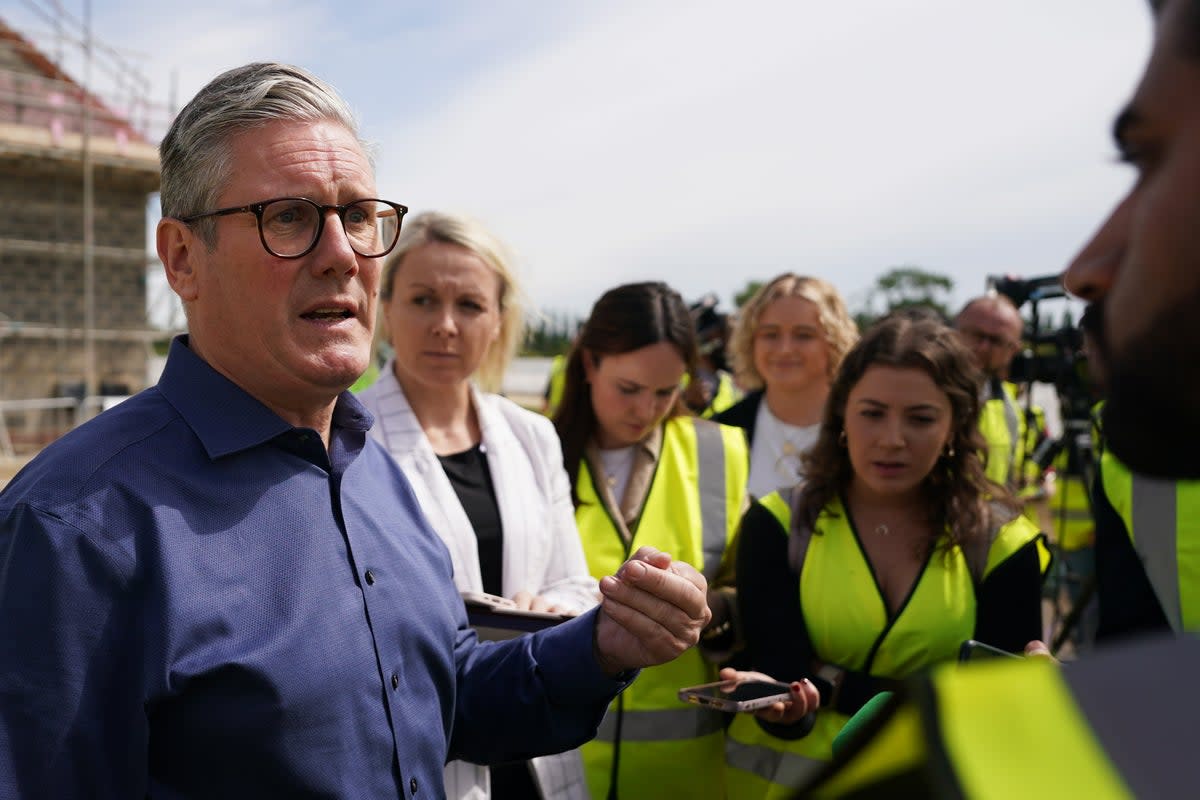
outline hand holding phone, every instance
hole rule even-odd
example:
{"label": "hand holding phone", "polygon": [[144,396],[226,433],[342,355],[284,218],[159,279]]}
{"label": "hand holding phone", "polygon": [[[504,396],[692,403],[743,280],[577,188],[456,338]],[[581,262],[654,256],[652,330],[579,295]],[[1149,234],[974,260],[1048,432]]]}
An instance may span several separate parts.
{"label": "hand holding phone", "polygon": [[678,693],[680,700],[722,711],[734,713],[752,711],[770,706],[775,703],[791,701],[790,688],[788,684],[773,681],[757,680],[746,680],[735,683],[727,680],[679,689]]}

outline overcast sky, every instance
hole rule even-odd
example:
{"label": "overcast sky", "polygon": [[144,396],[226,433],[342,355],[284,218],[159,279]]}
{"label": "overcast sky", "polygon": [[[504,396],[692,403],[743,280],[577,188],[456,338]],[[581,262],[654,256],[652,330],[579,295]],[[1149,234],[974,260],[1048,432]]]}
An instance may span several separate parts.
{"label": "overcast sky", "polygon": [[[634,279],[665,279],[691,300],[715,290],[726,304],[745,283],[787,270],[827,277],[856,305],[877,275],[893,265],[913,264],[954,277],[956,303],[982,290],[988,274],[1042,275],[1059,271],[1133,177],[1114,161],[1110,119],[1128,97],[1148,53],[1152,20],[1142,0],[867,0],[863,2],[658,2],[651,0],[511,2],[344,2],[235,0],[93,2],[94,35],[150,77],[154,102],[182,104],[220,70],[253,60],[282,60],[308,67],[337,86],[360,114],[364,136],[378,143],[379,192],[418,211],[432,208],[464,211],[481,219],[514,250],[533,306],[583,313],[604,289]],[[38,12],[50,0],[1,0],[0,16],[48,49],[50,25]],[[60,0],[67,14],[83,18],[82,0]]]}

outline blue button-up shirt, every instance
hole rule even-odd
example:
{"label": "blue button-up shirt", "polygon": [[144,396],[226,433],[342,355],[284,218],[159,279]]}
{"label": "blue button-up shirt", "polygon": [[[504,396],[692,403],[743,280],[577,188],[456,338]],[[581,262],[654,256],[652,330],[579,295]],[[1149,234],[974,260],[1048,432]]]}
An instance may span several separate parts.
{"label": "blue button-up shirt", "polygon": [[336,401],[328,452],[316,431],[294,428],[199,359],[181,338],[174,343],[160,383],[82,426],[44,451],[0,493],[0,797],[440,797],[446,758],[493,762],[567,749],[590,737],[621,684],[603,677],[593,657],[594,612],[541,633],[498,645],[479,644],[467,624],[444,547],[422,516],[408,483],[390,458],[367,434],[372,417],[347,393]]}

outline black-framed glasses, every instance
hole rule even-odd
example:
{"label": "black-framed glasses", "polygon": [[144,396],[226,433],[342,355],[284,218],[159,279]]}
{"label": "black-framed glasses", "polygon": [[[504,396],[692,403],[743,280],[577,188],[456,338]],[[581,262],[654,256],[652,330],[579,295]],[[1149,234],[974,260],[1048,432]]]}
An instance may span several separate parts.
{"label": "black-framed glasses", "polygon": [[959,329],[960,335],[970,343],[975,345],[982,344],[986,344],[993,348],[1004,350],[1015,349],[1019,348],[1019,343],[1002,336],[988,333],[973,327],[963,327]]}
{"label": "black-framed glasses", "polygon": [[268,253],[279,258],[300,258],[312,251],[320,240],[329,210],[337,213],[353,251],[363,257],[376,258],[388,255],[398,240],[402,219],[409,209],[403,205],[374,198],[359,199],[343,205],[323,205],[304,197],[285,197],[272,199],[237,207],[232,207],[181,217],[181,221],[188,224],[206,217],[250,213],[255,215],[261,242]]}

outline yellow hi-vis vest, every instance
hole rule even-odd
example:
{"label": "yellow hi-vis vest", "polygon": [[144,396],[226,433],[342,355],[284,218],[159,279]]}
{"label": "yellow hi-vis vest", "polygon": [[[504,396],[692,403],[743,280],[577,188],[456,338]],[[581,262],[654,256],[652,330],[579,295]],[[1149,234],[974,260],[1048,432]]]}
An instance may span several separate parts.
{"label": "yellow hi-vis vest", "polygon": [[559,354],[553,357],[548,377],[545,416],[552,417],[561,403],[565,390],[566,381],[567,355]]}
{"label": "yellow hi-vis vest", "polygon": [[741,398],[741,394],[738,390],[730,374],[724,371],[717,371],[717,386],[713,396],[708,405],[700,414],[701,418],[709,419],[735,405]]}
{"label": "yellow hi-vis vest", "polygon": [[[711,582],[721,569],[722,562],[733,555],[732,543],[745,500],[749,461],[742,430],[690,417],[675,417],[664,422],[661,455],[631,542],[626,543],[597,490],[585,459],[578,476],[576,520],[591,574],[598,579],[613,573],[642,545],[651,545],[695,567]],[[581,747],[589,790],[593,798],[607,798],[615,768],[619,800],[654,799],[668,794],[681,798],[724,798],[723,736],[724,714],[680,702],[678,689],[716,680],[716,669],[694,647],[671,662],[644,670],[610,707],[595,740]]]}
{"label": "yellow hi-vis vest", "polygon": [[[1083,477],[1068,472],[1070,463],[1068,450],[1064,449],[1055,459],[1053,464],[1056,474],[1054,494],[1044,501],[1047,521],[1053,534],[1053,541],[1063,552],[1072,552],[1091,546],[1094,542],[1095,526],[1090,497],[1090,490]],[[1031,503],[1024,509],[1024,514],[1037,525],[1038,519],[1038,509]]]}
{"label": "yellow hi-vis vest", "polygon": [[1135,798],[1193,798],[1198,790],[1194,728],[1200,709],[1200,695],[1188,689],[1200,669],[1200,639],[1183,637],[1151,639],[1107,650],[1062,669],[1043,659],[981,661],[964,666],[946,665],[910,685],[862,726],[832,766],[795,795],[803,798],[871,800],[900,797],[1047,800],[1131,800]]}
{"label": "yellow hi-vis vest", "polygon": [[987,443],[985,463],[985,472],[989,480],[1014,490],[1021,477],[1020,471],[1023,467],[1025,453],[1026,425],[1017,397],[1017,386],[1003,381],[1000,397],[986,400],[982,405],[978,427]]}
{"label": "yellow hi-vis vest", "polygon": [[[801,567],[800,600],[805,622],[816,657],[824,663],[886,679],[900,679],[938,663],[955,659],[963,642],[973,637],[976,619],[975,578],[962,548],[935,548],[904,605],[892,618],[860,543],[839,500],[833,500],[820,515]],[[797,740],[782,740],[764,731],[752,715],[740,714],[732,721],[726,742],[727,778],[731,798],[787,798],[832,759],[832,742],[850,717],[828,706],[819,710],[810,734]],[[999,528],[989,548],[980,580],[1032,541],[1038,547],[1043,575],[1051,562],[1044,535],[1026,518],[1019,516]],[[791,526],[790,501],[775,493],[759,501],[780,523],[782,535],[787,535]],[[776,680],[796,680],[800,675],[775,676]]]}
{"label": "yellow hi-vis vest", "polygon": [[1105,495],[1121,518],[1172,630],[1177,633],[1200,631],[1200,480],[1173,480],[1152,478],[1132,472],[1109,451],[1104,449],[1100,459],[1101,481]]}

